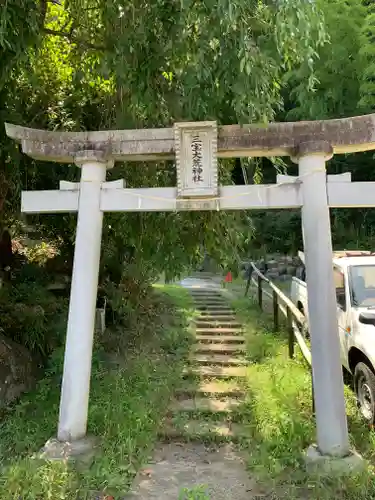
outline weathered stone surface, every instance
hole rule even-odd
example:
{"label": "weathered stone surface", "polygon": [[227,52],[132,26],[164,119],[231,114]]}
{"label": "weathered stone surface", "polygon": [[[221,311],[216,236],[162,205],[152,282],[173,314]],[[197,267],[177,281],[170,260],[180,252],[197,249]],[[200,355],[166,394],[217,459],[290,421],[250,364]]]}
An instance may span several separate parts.
{"label": "weathered stone surface", "polygon": [[286,269],[286,274],[291,275],[289,276],[294,276],[296,273],[296,267],[290,266],[289,265]]}
{"label": "weathered stone surface", "polygon": [[[300,260],[297,256],[279,255],[271,254],[273,255],[266,255],[264,259],[259,259],[254,261],[255,266],[267,277],[272,280],[280,279],[281,280],[287,280],[296,275],[297,271],[301,264]],[[244,279],[248,278],[250,271],[250,262],[242,262],[240,267],[245,268]]]}
{"label": "weathered stone surface", "polygon": [[243,366],[240,367],[236,366],[196,366],[194,367],[185,368],[183,372],[186,376],[195,375],[204,377],[221,378],[225,378],[236,377],[241,378],[247,376],[247,368]]}
{"label": "weathered stone surface", "polygon": [[170,409],[174,412],[195,412],[193,411],[201,412],[211,412],[228,413],[234,410],[243,403],[239,399],[229,398],[222,399],[210,398],[195,397],[193,398],[176,401],[171,405]]}
{"label": "weathered stone surface", "polygon": [[315,475],[318,474],[321,476],[348,475],[364,472],[368,465],[367,461],[360,456],[355,450],[351,451],[349,455],[345,457],[334,457],[321,454],[316,445],[311,445],[306,451],[304,458],[307,472]]}
{"label": "weathered stone surface", "polygon": [[[321,141],[328,143],[334,153],[356,152],[375,149],[375,114],[332,120],[280,123],[271,123],[267,126],[247,125],[235,125],[218,127],[218,157],[263,156],[294,156],[301,146],[303,153],[308,143],[308,150],[314,150],[314,142],[321,149]],[[69,163],[73,162],[77,152],[84,150],[106,150],[110,147],[113,160],[126,160],[173,159],[175,155],[174,128],[130,130],[115,130],[91,132],[53,132],[28,128],[6,123],[6,132],[8,136],[22,143],[22,150],[32,158]]]}
{"label": "weathered stone surface", "polygon": [[228,327],[226,328],[221,326],[216,328],[211,326],[211,327],[200,328],[196,328],[196,333],[199,334],[228,334],[230,333],[235,335],[235,334],[243,332],[242,328],[234,327]]}
{"label": "weathered stone surface", "polygon": [[176,391],[176,395],[180,395],[182,394],[186,395],[191,394],[195,396],[205,394],[217,396],[235,396],[243,394],[243,388],[239,384],[234,381],[201,381],[197,383],[193,381],[186,380]]}
{"label": "weathered stone surface", "polygon": [[293,160],[298,163],[298,158],[306,155],[318,153],[324,153],[326,156],[326,160],[331,159],[333,155],[333,149],[329,141],[323,140],[309,140],[304,142],[300,142],[296,147],[293,156]]}
{"label": "weathered stone surface", "polygon": [[209,343],[214,342],[219,343],[223,342],[224,343],[241,343],[245,342],[245,337],[238,335],[211,335],[207,333],[205,334],[200,334],[196,335],[196,340],[200,342],[200,343],[207,342]]}
{"label": "weathered stone surface", "polygon": [[67,461],[74,462],[78,465],[86,467],[89,467],[94,459],[95,453],[99,445],[99,439],[93,436],[86,436],[85,438],[72,442],[61,442],[54,438],[49,439],[40,452],[40,458],[51,461]]}
{"label": "weathered stone surface", "polygon": [[[247,429],[241,425],[231,422],[241,403],[243,394],[243,385],[232,377],[245,377],[247,373],[246,367],[232,366],[225,366],[229,363],[238,365],[243,360],[234,358],[229,352],[240,348],[236,344],[221,342],[225,339],[232,340],[236,336],[202,335],[196,337],[205,341],[209,339],[210,343],[199,343],[195,345],[195,351],[218,349],[221,355],[192,355],[197,365],[187,367],[184,371],[186,378],[176,391],[175,399],[169,409],[169,414],[159,430],[159,436],[166,440],[179,439],[178,443],[160,445],[161,460],[158,456],[158,449],[145,473],[139,473],[132,495],[128,498],[173,500],[181,496],[181,489],[185,487],[189,488],[201,484],[207,485],[207,497],[217,500],[257,498],[253,484],[249,481],[241,458],[231,452],[231,444],[208,453],[204,446],[195,441],[200,440],[208,440],[212,443],[240,441],[249,437]],[[227,323],[220,319],[221,315],[211,313],[206,319],[206,323],[214,328],[206,328],[212,334],[216,327]],[[218,363],[224,366],[203,366],[207,363]],[[186,497],[195,496],[192,491]],[[245,338],[237,336],[242,342]],[[228,353],[223,355],[223,349]],[[214,378],[225,379],[219,381]],[[216,420],[222,415],[220,421]]]}
{"label": "weathered stone surface", "polygon": [[[201,444],[194,443],[181,447],[178,443],[160,444],[154,454],[153,460],[144,470],[139,473],[135,482],[133,492],[124,497],[129,500],[175,500],[181,497],[182,488],[193,489],[200,485],[204,485],[203,491],[208,493],[200,496],[184,495],[183,498],[210,498],[216,500],[249,500],[259,498],[255,481],[250,479],[246,471],[244,459],[230,444],[214,449],[211,445],[211,450]],[[233,434],[225,422],[221,425],[213,424],[217,435],[225,437]],[[202,431],[199,426],[195,431]]]}
{"label": "weathered stone surface", "polygon": [[243,425],[234,423],[229,420],[224,421],[200,420],[189,419],[188,422],[175,420],[176,421],[171,420],[166,422],[164,427],[161,428],[159,432],[162,437],[173,438],[185,438],[193,440],[201,438],[208,438],[215,441],[228,438],[232,441],[243,438],[249,437],[245,427]]}
{"label": "weathered stone surface", "polygon": [[36,366],[29,351],[23,347],[13,342],[0,333],[0,408],[3,408],[15,400],[24,392],[31,389],[35,381],[37,371]]}
{"label": "weathered stone surface", "polygon": [[363,151],[375,148],[375,114],[342,119],[280,123],[271,123],[267,126],[247,125],[232,125],[219,128],[218,150],[226,150],[228,158],[231,151],[251,153],[252,156],[270,156],[271,154],[283,156],[293,154],[300,144],[319,142],[323,141],[329,143],[335,153]]}
{"label": "weathered stone surface", "polygon": [[227,343],[229,344],[221,343],[198,343],[193,348],[196,353],[203,354],[215,353],[224,354],[234,354],[244,352],[245,348],[243,344],[239,344]]}
{"label": "weathered stone surface", "polygon": [[266,273],[266,275],[269,279],[273,280],[278,278],[280,275],[280,273],[276,270],[274,271],[270,271]]}
{"label": "weathered stone surface", "polygon": [[205,354],[207,355],[199,354],[194,354],[191,358],[192,361],[198,363],[202,365],[214,365],[229,366],[233,366],[248,365],[247,361],[238,357],[230,356],[223,354]]}

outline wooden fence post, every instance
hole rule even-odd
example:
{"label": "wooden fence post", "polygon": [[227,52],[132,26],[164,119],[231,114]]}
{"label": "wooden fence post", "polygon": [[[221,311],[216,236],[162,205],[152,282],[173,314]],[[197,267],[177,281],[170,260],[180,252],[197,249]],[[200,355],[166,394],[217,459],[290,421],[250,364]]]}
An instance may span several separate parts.
{"label": "wooden fence post", "polygon": [[258,274],[258,304],[261,310],[262,309],[263,311],[262,304],[262,298],[263,300],[262,291],[262,279]]}
{"label": "wooden fence post", "polygon": [[251,282],[252,277],[253,269],[251,266],[249,270],[249,275],[247,281],[245,292],[245,297],[247,297],[249,290]]}
{"label": "wooden fence post", "polygon": [[289,358],[292,359],[294,358],[294,333],[293,326],[292,313],[289,307],[287,307],[287,319],[288,327],[287,325],[288,335],[288,342],[289,354]]}
{"label": "wooden fence post", "polygon": [[279,315],[278,298],[277,294],[275,290],[273,290],[273,310],[274,326],[274,330],[275,332],[279,330]]}

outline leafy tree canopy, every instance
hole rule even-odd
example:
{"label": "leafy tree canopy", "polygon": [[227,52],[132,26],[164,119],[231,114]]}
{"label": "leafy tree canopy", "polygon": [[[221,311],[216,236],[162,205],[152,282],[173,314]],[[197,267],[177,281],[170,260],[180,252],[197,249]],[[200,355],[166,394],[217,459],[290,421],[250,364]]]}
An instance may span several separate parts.
{"label": "leafy tree canopy", "polygon": [[[177,120],[217,119],[219,123],[262,122],[272,119],[283,109],[285,76],[293,72],[304,77],[294,91],[296,101],[312,88],[318,53],[327,41],[321,10],[310,0],[61,0],[7,0],[0,12],[0,55],[2,63],[0,78],[0,119],[40,128],[74,130],[166,126]],[[119,214],[106,216],[104,261],[118,262],[127,256],[131,247],[137,263],[150,275],[164,268],[172,274],[201,257],[201,244],[222,262],[227,255],[230,261],[245,243],[244,232],[249,232],[249,221],[233,213]],[[21,189],[57,188],[57,180],[78,178],[77,167],[35,162],[20,154],[17,147],[7,139],[1,126],[0,138],[1,190],[4,223],[17,218]],[[130,187],[142,186],[175,185],[175,170],[172,162],[118,165],[110,174],[113,178],[124,177]],[[74,220],[69,216],[37,217],[46,232],[71,244],[74,236]],[[233,161],[223,161],[220,166],[221,183],[230,183]]]}
{"label": "leafy tree canopy", "polygon": [[[284,75],[285,86],[283,90],[285,108],[277,114],[277,120],[308,120],[337,118],[373,112],[375,104],[375,10],[373,2],[358,0],[317,0],[316,5],[324,14],[325,27],[329,42],[317,48],[318,59],[315,65],[313,90],[305,85],[309,74],[305,66],[294,68]],[[332,227],[334,246],[350,248],[371,247],[375,244],[374,232],[375,218],[375,211],[366,209],[332,210]],[[283,214],[267,213],[254,220],[256,234],[268,248],[286,250],[298,248],[302,246],[299,214],[293,213]],[[354,181],[374,180],[375,165],[373,152],[337,155],[328,163],[328,173],[340,173],[350,171]],[[264,161],[262,167],[263,177],[270,179],[274,174],[272,167]],[[289,172],[297,175],[297,166],[289,164]],[[277,231],[273,230],[276,221]],[[287,237],[281,238],[284,233]]]}

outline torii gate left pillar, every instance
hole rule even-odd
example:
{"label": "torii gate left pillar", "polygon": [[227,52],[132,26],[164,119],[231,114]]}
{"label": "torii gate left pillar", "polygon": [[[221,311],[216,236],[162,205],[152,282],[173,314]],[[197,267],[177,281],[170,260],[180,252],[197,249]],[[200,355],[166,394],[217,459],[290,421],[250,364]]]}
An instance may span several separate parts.
{"label": "torii gate left pillar", "polygon": [[62,385],[60,411],[58,429],[58,440],[62,442],[70,442],[79,440],[86,436],[89,393],[91,372],[93,340],[102,232],[103,213],[100,207],[101,189],[106,177],[106,171],[113,166],[113,161],[109,160],[103,151],[86,150],[78,153],[75,157],[75,164],[81,168],[81,176],[74,258],[64,363],[64,372]]}

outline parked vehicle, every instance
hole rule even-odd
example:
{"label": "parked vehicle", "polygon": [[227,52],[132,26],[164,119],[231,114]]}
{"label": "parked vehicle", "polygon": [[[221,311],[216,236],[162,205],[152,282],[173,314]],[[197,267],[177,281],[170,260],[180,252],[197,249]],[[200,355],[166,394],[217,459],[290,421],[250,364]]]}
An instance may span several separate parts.
{"label": "parked vehicle", "polygon": [[[375,424],[375,268],[375,253],[362,251],[341,251],[333,253],[333,265],[337,302],[337,313],[339,332],[341,360],[344,367],[352,376],[354,390],[357,398],[359,408],[364,418],[371,424]],[[304,256],[301,251],[299,254],[302,264],[299,276],[292,279],[291,290],[291,297],[298,309],[307,316],[307,287],[304,274]]]}

